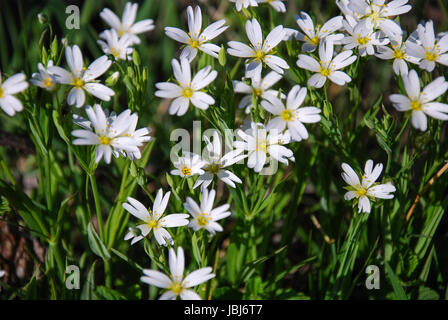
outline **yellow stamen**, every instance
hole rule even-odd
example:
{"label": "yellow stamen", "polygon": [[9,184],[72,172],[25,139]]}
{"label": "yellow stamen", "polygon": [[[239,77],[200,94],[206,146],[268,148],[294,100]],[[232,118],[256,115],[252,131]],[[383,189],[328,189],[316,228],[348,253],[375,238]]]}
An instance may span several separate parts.
{"label": "yellow stamen", "polygon": [[3,96],[4,91],[2,87],[0,87],[0,98],[4,97]]}
{"label": "yellow stamen", "polygon": [[50,88],[52,86],[52,82],[50,77],[47,77],[44,81],[43,83],[45,87]]}
{"label": "yellow stamen", "polygon": [[184,287],[178,282],[174,282],[169,289],[171,289],[171,291],[173,291],[176,295],[180,295],[180,292],[181,294],[184,290]]}
{"label": "yellow stamen", "polygon": [[199,48],[202,43],[197,40],[191,39],[191,38],[188,40],[188,44],[193,48],[199,49]]}
{"label": "yellow stamen", "polygon": [[261,50],[257,49],[257,51],[256,49],[253,55],[255,59],[255,60],[260,61],[264,61],[266,54],[263,50]]}
{"label": "yellow stamen", "polygon": [[191,174],[191,170],[189,168],[185,167],[181,169],[182,174],[186,176],[190,176]]}
{"label": "yellow stamen", "polygon": [[79,89],[83,87],[84,85],[84,81],[80,78],[72,78],[72,80],[71,85],[72,85],[77,88]]}
{"label": "yellow stamen", "polygon": [[112,48],[110,50],[112,55],[116,58],[118,58],[120,56],[121,52],[121,50],[120,49]]}
{"label": "yellow stamen", "polygon": [[364,188],[363,187],[359,188],[359,189],[355,191],[355,194],[359,197],[366,196],[367,194],[367,190]]}
{"label": "yellow stamen", "polygon": [[295,119],[295,115],[293,111],[289,109],[286,109],[282,111],[281,116],[283,120],[287,122]]}
{"label": "yellow stamen", "polygon": [[325,68],[320,67],[319,69],[319,73],[320,72],[322,76],[327,77],[333,72],[328,68],[324,67]]}
{"label": "yellow stamen", "polygon": [[257,96],[261,96],[263,94],[263,90],[259,89],[254,89],[254,94]]}
{"label": "yellow stamen", "polygon": [[371,39],[367,37],[359,37],[359,35],[357,35],[357,40],[355,40],[359,43],[358,44],[362,45],[366,45]]}
{"label": "yellow stamen", "polygon": [[267,152],[267,141],[265,140],[259,140],[257,144],[257,146],[256,151],[260,150],[264,152]]}
{"label": "yellow stamen", "polygon": [[154,219],[151,219],[147,221],[147,224],[150,229],[157,229],[159,226],[159,221],[158,221]]}
{"label": "yellow stamen", "polygon": [[436,53],[430,51],[426,51],[425,54],[425,58],[429,61],[436,61],[439,55]]}
{"label": "yellow stamen", "polygon": [[417,99],[415,99],[411,101],[410,104],[411,109],[416,111],[420,111],[422,110],[422,106],[421,102]]}
{"label": "yellow stamen", "polygon": [[401,49],[397,49],[393,51],[393,55],[394,59],[399,59],[399,60],[404,58],[405,56],[405,52]]}
{"label": "yellow stamen", "polygon": [[220,170],[221,169],[221,165],[217,164],[212,164],[207,168],[205,170],[213,174],[217,174]]}
{"label": "yellow stamen", "polygon": [[200,226],[204,226],[207,225],[207,224],[210,219],[209,215],[205,213],[202,213],[202,214],[198,216],[197,221],[197,222]]}
{"label": "yellow stamen", "polygon": [[105,145],[109,145],[111,140],[109,137],[105,136],[101,136],[100,138],[99,136],[99,140],[100,144]]}
{"label": "yellow stamen", "polygon": [[184,88],[182,92],[182,94],[185,98],[189,98],[188,99],[192,97],[193,93],[194,93],[192,89],[188,88]]}
{"label": "yellow stamen", "polygon": [[320,39],[316,36],[315,36],[309,40],[310,43],[314,45],[318,45],[320,41]]}

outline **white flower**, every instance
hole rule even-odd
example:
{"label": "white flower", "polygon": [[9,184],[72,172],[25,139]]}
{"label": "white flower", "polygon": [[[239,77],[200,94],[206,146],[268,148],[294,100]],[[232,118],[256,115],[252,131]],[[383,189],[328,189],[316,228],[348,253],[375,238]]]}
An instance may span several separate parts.
{"label": "white flower", "polygon": [[407,61],[411,63],[417,64],[419,63],[419,59],[408,54],[407,43],[408,45],[409,41],[403,42],[402,35],[397,37],[391,37],[391,49],[387,46],[378,46],[377,49],[378,53],[375,55],[379,58],[385,60],[394,59],[393,64],[393,69],[396,75],[406,75],[408,72],[408,66],[406,62]]}
{"label": "white flower", "polygon": [[52,91],[54,88],[55,90],[56,82],[54,75],[47,69],[53,67],[53,61],[49,60],[46,69],[41,62],[38,63],[38,72],[32,74],[32,78],[29,80],[31,81],[33,85],[46,89],[48,91]]}
{"label": "white flower", "polygon": [[236,149],[242,149],[247,151],[248,157],[247,167],[254,169],[255,172],[260,172],[268,160],[273,161],[273,160],[288,164],[288,160],[294,161],[293,152],[284,146],[282,145],[291,142],[288,134],[282,134],[278,129],[272,129],[268,131],[261,123],[254,123],[252,122],[249,129],[245,132],[241,130],[237,130],[237,135],[244,140],[242,141],[235,141],[233,144]]}
{"label": "white flower", "polygon": [[425,26],[420,25],[417,27],[418,43],[411,41],[407,42],[407,53],[410,55],[421,59],[419,63],[419,67],[429,72],[433,71],[436,65],[436,62],[443,65],[448,66],[448,34],[441,35],[436,38],[434,32],[433,23],[432,20],[426,22]]}
{"label": "white flower", "polygon": [[141,203],[132,197],[128,197],[128,203],[122,203],[123,208],[131,214],[144,222],[136,227],[141,230],[141,235],[133,237],[134,233],[129,233],[125,236],[125,240],[132,238],[131,245],[144,238],[152,231],[157,242],[160,245],[166,246],[168,241],[171,245],[175,244],[169,232],[164,228],[173,227],[178,227],[187,225],[190,222],[186,219],[190,216],[187,214],[171,214],[163,216],[167,206],[171,192],[167,192],[163,197],[163,190],[159,189],[155,198],[152,210],[147,208]]}
{"label": "white flower", "polygon": [[228,54],[239,57],[248,58],[246,68],[246,75],[250,77],[256,72],[260,72],[261,71],[256,69],[261,69],[263,64],[267,65],[273,70],[281,74],[284,73],[283,69],[288,69],[289,67],[285,60],[277,56],[272,54],[272,50],[282,41],[285,36],[285,32],[282,25],[280,25],[274,28],[268,35],[263,42],[263,39],[261,27],[258,21],[255,18],[247,21],[245,27],[247,35],[252,45],[249,46],[241,42],[235,41],[231,41],[227,44],[231,47],[227,49]]}
{"label": "white flower", "polygon": [[[155,29],[154,23],[152,19],[146,19],[135,23],[138,6],[137,2],[133,4],[127,1],[123,12],[122,19],[121,21],[118,16],[110,10],[111,9],[106,8],[101,11],[100,16],[108,25],[114,29],[120,37],[126,34],[130,36],[132,44],[140,44],[140,39],[135,35],[142,33]],[[99,35],[102,37],[103,33]]]}
{"label": "white flower", "polygon": [[[91,106],[86,106],[86,112],[90,121],[89,128],[81,130],[81,129],[72,131],[72,135],[79,139],[72,140],[74,145],[97,145],[95,157],[95,162],[99,162],[104,155],[106,163],[110,163],[112,154],[117,157],[123,151],[136,157],[141,153],[137,148],[143,144],[139,141],[129,136],[124,136],[133,122],[133,118],[138,116],[132,113],[129,109],[122,112],[112,120],[107,118],[100,105],[95,104],[93,109]],[[83,128],[89,123],[83,122]]]}
{"label": "white flower", "polygon": [[74,45],[73,47],[66,47],[65,53],[67,62],[71,71],[71,72],[57,66],[49,67],[48,70],[55,75],[56,81],[63,84],[67,84],[73,87],[70,91],[67,98],[67,103],[70,105],[74,105],[78,108],[82,107],[85,102],[85,94],[84,90],[91,94],[97,98],[105,101],[109,101],[110,97],[114,95],[114,91],[106,86],[96,81],[95,79],[105,73],[109,68],[112,62],[106,56],[102,56],[91,63],[87,69],[84,68],[82,54],[78,46]]}
{"label": "white flower", "polygon": [[181,54],[179,59],[186,58],[191,62],[196,57],[198,49],[203,52],[215,58],[218,58],[218,54],[220,50],[219,46],[207,42],[215,38],[227,29],[229,27],[224,25],[226,20],[222,19],[213,23],[207,27],[201,32],[202,28],[202,16],[200,7],[196,5],[195,13],[190,5],[187,9],[189,33],[188,34],[184,31],[178,28],[170,27],[165,27],[165,31],[167,36],[186,45]]}
{"label": "white flower", "polygon": [[[234,91],[237,93],[242,93],[247,94],[242,99],[238,107],[245,109],[246,114],[250,113],[250,109],[252,106],[252,101],[253,95],[265,99],[269,96],[278,96],[278,91],[268,89],[271,87],[280,80],[281,80],[282,76],[276,72],[272,71],[263,78],[261,78],[261,69],[259,72],[255,72],[251,80],[251,86],[242,81],[232,80]],[[286,96],[282,93],[280,93],[282,97]]]}
{"label": "white flower", "polygon": [[203,188],[202,193],[201,205],[199,206],[192,198],[188,197],[187,198],[184,204],[185,209],[191,214],[193,218],[190,222],[188,226],[194,230],[195,232],[203,228],[205,229],[213,235],[217,232],[223,231],[222,227],[217,221],[227,217],[231,215],[231,211],[226,211],[230,208],[230,204],[225,204],[213,209],[213,205],[216,193],[214,190],[209,191]]}
{"label": "white flower", "polygon": [[182,300],[201,300],[200,296],[195,291],[188,289],[209,280],[216,276],[212,273],[212,268],[210,267],[201,268],[192,272],[184,278],[183,274],[184,272],[184,252],[182,247],[177,247],[177,257],[174,249],[170,247],[169,254],[169,264],[171,276],[169,277],[163,273],[156,270],[144,269],[143,272],[144,276],[141,277],[141,281],[146,283],[167,290],[158,298],[161,300],[175,300],[179,295]]}
{"label": "white flower", "polygon": [[178,175],[183,178],[187,178],[197,174],[197,175],[201,175],[205,173],[202,169],[206,162],[202,160],[200,156],[194,153],[188,152],[183,152],[183,156],[178,158],[173,164],[176,169],[171,171],[171,175]]}
{"label": "white flower", "polygon": [[5,274],[6,272],[4,270],[0,270],[0,278],[2,278]]}
{"label": "white flower", "polygon": [[258,6],[257,1],[255,0],[231,0],[229,1],[235,3],[235,4],[237,11],[242,11],[240,10],[244,7],[246,9],[250,6]]}
{"label": "white flower", "polygon": [[297,61],[297,65],[302,68],[316,73],[308,81],[308,85],[313,87],[320,88],[325,84],[327,77],[333,82],[341,86],[351,81],[350,76],[343,72],[338,70],[343,68],[353,63],[358,58],[351,53],[354,53],[350,50],[343,51],[333,58],[333,42],[327,39],[319,44],[319,53],[320,61],[318,61],[312,57],[306,55],[300,54]]}
{"label": "white flower", "polygon": [[354,9],[349,8],[349,5],[351,0],[336,0],[336,3],[339,8],[346,18],[347,17],[351,17],[355,19],[357,22],[361,17],[361,15],[360,15],[353,10]]}
{"label": "white flower", "polygon": [[117,33],[113,28],[109,30],[105,30],[102,34],[102,38],[106,41],[100,40],[97,41],[100,46],[101,46],[104,53],[107,54],[113,55],[116,60],[126,60],[130,59],[129,55],[133,52],[133,48],[128,47],[132,45],[132,37],[128,34],[126,34],[121,37],[119,37]]}
{"label": "white flower", "polygon": [[370,201],[374,201],[375,198],[387,199],[391,199],[395,196],[391,193],[396,192],[396,188],[389,182],[385,184],[379,184],[375,182],[380,175],[383,168],[382,163],[378,164],[373,168],[373,160],[368,160],[365,165],[363,178],[361,183],[358,176],[355,172],[348,164],[344,163],[342,165],[343,172],[342,175],[343,180],[350,186],[345,187],[348,191],[344,196],[344,200],[351,200],[356,198],[354,204],[358,203],[358,212],[370,213],[371,209]]}
{"label": "white flower", "polygon": [[298,108],[304,101],[308,90],[297,85],[292,88],[287,97],[286,106],[284,104],[280,99],[271,96],[261,102],[262,107],[269,112],[276,116],[276,117],[269,121],[265,128],[268,130],[275,129],[282,133],[286,127],[287,128],[292,138],[296,141],[300,141],[308,138],[308,133],[303,123],[314,123],[319,122],[321,118],[319,114],[322,111],[318,108],[310,106]]}
{"label": "white flower", "polygon": [[[307,52],[313,52],[322,40],[342,28],[342,24],[343,16],[338,16],[333,18],[326,22],[323,26],[319,25],[315,27],[313,22],[310,16],[306,12],[302,11],[300,14],[295,16],[296,23],[297,23],[303,32],[304,33],[298,32],[296,39],[306,42],[302,46],[302,51]],[[333,35],[333,40],[340,40],[345,36],[342,34]]]}
{"label": "white flower", "polygon": [[360,56],[371,55],[375,54],[374,46],[383,46],[389,44],[389,39],[382,37],[382,32],[374,32],[373,27],[366,25],[362,23],[358,23],[354,26],[349,23],[350,19],[349,17],[348,20],[344,20],[343,23],[345,30],[350,34],[341,40],[341,44],[345,44],[344,49],[352,49],[357,48]]}
{"label": "white flower", "polygon": [[426,115],[441,120],[448,120],[448,105],[438,102],[431,102],[447,92],[448,84],[444,77],[439,77],[430,83],[421,92],[420,87],[420,80],[416,71],[412,69],[407,75],[403,75],[402,77],[407,96],[399,94],[393,94],[389,97],[395,108],[399,111],[403,112],[408,111],[412,111],[412,124],[417,130],[426,131],[427,127],[427,120]]}
{"label": "white flower", "polygon": [[388,18],[396,16],[406,13],[411,10],[412,6],[407,4],[408,0],[393,0],[386,4],[385,5],[385,0],[351,0],[347,7],[359,15],[361,22],[376,29],[380,29],[387,34],[392,34],[399,35],[403,33],[399,24]]}
{"label": "white flower", "polygon": [[15,74],[7,79],[2,83],[2,76],[0,71],[0,106],[6,114],[10,116],[14,116],[16,112],[19,112],[23,110],[23,106],[21,101],[14,96],[16,94],[28,88],[28,84],[25,80],[26,76],[22,73]]}
{"label": "white flower", "polygon": [[258,3],[266,3],[268,4],[277,11],[280,12],[286,12],[286,7],[284,3],[281,1],[285,1],[283,0],[257,0]]}
{"label": "white flower", "polygon": [[203,159],[205,163],[203,168],[204,172],[203,174],[199,176],[193,188],[195,188],[201,185],[201,188],[207,188],[211,183],[215,175],[222,181],[235,189],[235,183],[242,183],[241,179],[239,178],[229,170],[224,169],[236,163],[246,157],[245,155],[240,155],[244,150],[233,150],[222,156],[222,147],[219,135],[217,131],[213,131],[213,140],[211,141],[205,136],[204,136],[207,146]]}
{"label": "white flower", "polygon": [[211,66],[208,66],[198,71],[191,81],[191,71],[189,61],[185,58],[181,58],[180,63],[175,59],[172,60],[172,65],[175,78],[178,84],[168,82],[156,83],[156,88],[160,89],[154,93],[157,97],[174,99],[171,104],[169,110],[170,115],[176,114],[180,116],[184,115],[188,109],[190,102],[199,109],[206,110],[209,106],[214,104],[215,100],[209,95],[200,90],[209,85],[217,76],[217,71],[211,70]]}

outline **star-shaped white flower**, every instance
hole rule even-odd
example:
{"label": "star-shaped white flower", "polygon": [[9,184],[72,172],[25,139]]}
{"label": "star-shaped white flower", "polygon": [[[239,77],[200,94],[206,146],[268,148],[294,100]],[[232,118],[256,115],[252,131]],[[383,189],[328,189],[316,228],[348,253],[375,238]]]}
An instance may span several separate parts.
{"label": "star-shaped white flower", "polygon": [[102,47],[102,49],[105,54],[109,54],[114,56],[115,60],[126,60],[130,59],[130,55],[132,54],[133,48],[129,47],[132,45],[132,37],[128,34],[126,34],[121,37],[119,37],[117,33],[113,28],[109,30],[105,30],[102,34],[102,38],[105,40],[97,40],[98,44]]}
{"label": "star-shaped white flower", "polygon": [[247,165],[249,168],[253,168],[255,172],[259,173],[267,162],[277,161],[287,165],[289,160],[294,161],[293,152],[283,145],[289,143],[291,139],[289,133],[282,134],[279,130],[275,129],[267,130],[263,124],[251,122],[250,124],[250,128],[245,131],[238,129],[237,134],[243,141],[234,141],[233,145],[237,149],[241,149],[247,151],[248,158]]}
{"label": "star-shaped white flower", "polygon": [[343,171],[342,174],[342,178],[349,186],[345,188],[349,191],[344,194],[344,200],[355,200],[354,204],[358,206],[358,212],[370,213],[371,209],[370,201],[374,201],[375,198],[386,199],[391,199],[395,196],[391,193],[396,192],[396,188],[389,182],[385,184],[379,184],[375,182],[379,177],[384,166],[380,163],[373,168],[373,160],[368,160],[365,165],[364,172],[361,182],[356,172],[347,164],[343,162],[342,167]]}
{"label": "star-shaped white flower", "polygon": [[227,210],[230,208],[230,204],[225,204],[213,209],[213,205],[215,198],[216,193],[213,189],[209,192],[207,189],[203,189],[201,194],[202,194],[201,204],[200,206],[191,198],[187,196],[186,202],[184,204],[185,209],[191,214],[193,218],[190,222],[188,226],[194,230],[195,232],[203,228],[205,229],[213,235],[217,232],[223,231],[222,226],[216,222],[231,215],[231,212]]}
{"label": "star-shaped white flower", "polygon": [[210,84],[217,76],[217,71],[211,70],[211,66],[208,66],[198,71],[191,81],[191,71],[189,61],[185,58],[181,58],[180,63],[175,59],[172,60],[172,65],[175,78],[178,84],[168,82],[156,83],[156,88],[160,90],[155,92],[156,97],[174,99],[171,104],[169,110],[169,114],[181,116],[187,112],[190,102],[196,107],[205,111],[211,104],[212,106],[215,102],[214,98],[200,90],[202,89]]}
{"label": "star-shaped white flower", "polygon": [[212,182],[215,175],[216,177],[231,187],[235,188],[235,183],[242,183],[241,179],[239,178],[229,170],[225,169],[230,166],[245,158],[247,156],[241,154],[244,150],[234,150],[230,151],[224,155],[222,155],[222,146],[220,136],[217,131],[213,131],[212,141],[209,140],[208,137],[204,136],[207,146],[202,159],[205,163],[203,167],[204,173],[199,176],[193,187],[194,188],[201,186],[202,189],[207,188]]}
{"label": "star-shaped white flower", "polygon": [[318,61],[311,56],[300,54],[297,61],[297,65],[302,68],[316,73],[307,81],[309,86],[320,88],[325,84],[327,78],[333,82],[341,86],[351,81],[351,77],[347,74],[339,70],[353,63],[357,58],[351,50],[344,50],[333,58],[333,42],[327,38],[326,40],[321,42],[319,46],[319,53],[320,61]]}
{"label": "star-shaped white flower", "polygon": [[214,44],[208,42],[214,39],[228,28],[228,26],[224,26],[226,20],[222,19],[213,23],[207,27],[202,31],[202,15],[200,7],[196,5],[195,12],[190,5],[187,9],[189,33],[188,34],[184,31],[178,28],[170,27],[165,27],[165,31],[167,36],[186,45],[181,54],[180,59],[185,58],[190,62],[196,57],[198,49],[199,50],[215,58],[218,58],[218,54],[220,50],[220,47]]}
{"label": "star-shaped white flower", "polygon": [[420,80],[416,71],[412,69],[408,74],[402,76],[403,82],[407,95],[393,94],[389,97],[394,106],[397,110],[402,112],[411,111],[412,117],[412,124],[417,130],[426,131],[427,127],[427,120],[426,115],[444,121],[448,120],[448,104],[433,101],[444,94],[448,89],[448,83],[444,77],[439,77],[430,83],[421,92],[420,85]]}
{"label": "star-shaped white flower", "polygon": [[[252,99],[254,95],[263,99],[267,99],[268,96],[276,96],[280,93],[277,90],[268,89],[280,80],[281,80],[283,76],[274,71],[272,71],[263,78],[261,78],[261,69],[260,72],[255,72],[254,76],[250,78],[251,82],[251,86],[242,81],[233,80],[232,82],[235,93],[242,93],[246,94],[239,103],[238,107],[244,109],[248,115],[252,106]],[[286,97],[282,92],[280,97]]]}
{"label": "star-shaped white flower", "polygon": [[389,18],[394,17],[408,12],[412,9],[411,5],[407,4],[408,0],[394,0],[385,4],[386,0],[350,0],[348,7],[360,16],[360,22],[375,29],[379,29],[385,33],[398,35],[403,34],[400,25]]}
{"label": "star-shaped white flower", "polygon": [[205,171],[202,169],[206,163],[200,156],[194,153],[190,152],[183,152],[183,156],[178,158],[173,164],[176,169],[171,170],[171,175],[178,175],[184,178],[188,178],[195,175],[202,175]]}
{"label": "star-shaped white flower", "polygon": [[310,16],[306,12],[302,11],[300,14],[295,16],[296,22],[304,33],[298,32],[295,39],[306,42],[302,46],[302,51],[307,52],[313,52],[323,39],[327,38],[331,34],[334,40],[340,40],[345,36],[341,33],[334,35],[332,34],[342,28],[342,23],[343,17],[341,16],[334,17],[326,22],[324,25],[318,25],[315,27],[313,22]]}
{"label": "star-shaped white flower", "polygon": [[378,53],[376,55],[379,59],[388,60],[393,59],[393,69],[396,75],[408,75],[408,67],[407,62],[418,64],[420,59],[412,56],[407,53],[408,52],[407,45],[409,41],[402,42],[404,41],[401,35],[397,37],[390,37],[391,41],[391,48],[387,46],[378,46],[377,49]]}
{"label": "star-shaped white flower", "polygon": [[177,213],[175,214],[163,215],[168,204],[169,198],[171,193],[169,191],[163,196],[163,190],[159,189],[155,198],[152,210],[147,208],[140,202],[132,197],[128,197],[128,203],[122,203],[123,208],[131,214],[144,222],[136,227],[141,231],[141,235],[136,236],[131,232],[125,236],[125,240],[128,240],[132,238],[131,245],[139,241],[148,235],[152,230],[157,243],[160,245],[166,246],[168,241],[172,246],[174,242],[169,232],[164,228],[173,227],[178,227],[187,225],[189,222],[187,219],[190,215]]}
{"label": "star-shaped white flower", "polygon": [[196,270],[184,277],[184,273],[185,261],[183,247],[177,247],[177,256],[174,249],[170,247],[169,254],[169,266],[171,275],[168,276],[158,270],[144,269],[143,272],[144,276],[141,277],[141,281],[146,283],[166,290],[159,298],[159,300],[175,300],[179,295],[182,300],[201,300],[200,296],[194,291],[190,289],[190,288],[198,285],[214,277],[211,267],[207,267]]}
{"label": "star-shaped white flower", "polygon": [[417,33],[418,37],[417,41],[407,41],[408,54],[420,59],[419,64],[420,68],[429,72],[433,71],[437,63],[448,66],[448,34],[441,34],[437,37],[435,36],[433,24],[432,20],[429,20],[424,26],[420,24],[417,28]]}
{"label": "star-shaped white flower", "polygon": [[53,67],[53,61],[49,60],[46,67],[41,63],[39,61],[38,66],[38,72],[32,74],[32,78],[30,80],[33,85],[40,87],[48,91],[51,91],[55,89],[56,85],[56,81],[55,76],[47,69]]}
{"label": "star-shaped white flower", "polygon": [[78,108],[82,107],[85,102],[85,94],[84,90],[97,98],[108,102],[114,94],[113,90],[95,80],[97,78],[103,74],[108,70],[112,63],[106,56],[102,56],[91,63],[87,69],[84,68],[82,54],[78,46],[74,45],[73,47],[66,47],[65,54],[67,63],[71,71],[70,72],[58,66],[49,67],[48,70],[54,74],[57,82],[73,86],[67,97],[67,103],[70,105],[74,105]]}
{"label": "star-shaped white flower", "polygon": [[[110,163],[112,154],[117,158],[120,153],[130,155],[134,158],[141,156],[138,147],[142,145],[144,141],[150,137],[144,137],[143,131],[138,140],[127,133],[134,129],[129,127],[134,124],[135,118],[138,118],[137,114],[131,114],[131,110],[127,109],[115,117],[107,117],[100,105],[95,104],[93,108],[87,105],[85,110],[90,121],[82,121],[82,119],[77,118],[73,121],[85,129],[72,130],[72,135],[77,138],[71,142],[75,145],[97,145],[95,157],[95,162],[99,162],[104,155],[106,163]],[[150,133],[146,129],[144,133]]]}
{"label": "star-shaped white flower", "polygon": [[258,21],[255,18],[247,21],[245,27],[247,35],[252,45],[247,45],[241,42],[235,41],[231,41],[227,44],[231,47],[227,49],[228,54],[238,57],[244,58],[248,58],[246,62],[246,76],[251,77],[262,68],[262,65],[265,64],[278,73],[283,74],[285,69],[289,69],[289,67],[285,60],[273,54],[272,55],[272,50],[282,41],[285,36],[285,32],[283,26],[280,25],[276,27],[269,33],[264,41],[263,40],[262,30]]}
{"label": "star-shaped white flower", "polygon": [[287,128],[292,138],[296,141],[300,141],[308,138],[308,133],[303,123],[314,123],[319,122],[321,118],[319,114],[321,111],[320,109],[312,106],[308,106],[299,108],[306,98],[307,90],[306,88],[302,88],[298,85],[296,85],[290,91],[287,98],[286,105],[278,98],[270,96],[261,102],[262,107],[269,112],[276,116],[271,120],[270,120],[266,126],[267,130],[275,129],[282,133]]}
{"label": "star-shaped white flower", "polygon": [[21,101],[14,96],[16,94],[28,88],[29,84],[25,80],[26,77],[25,74],[21,73],[16,74],[10,77],[3,82],[2,81],[2,76],[0,71],[0,106],[6,114],[10,116],[14,116],[16,112],[19,112],[23,110],[23,106]]}
{"label": "star-shaped white flower", "polygon": [[[146,19],[135,23],[138,7],[138,3],[133,3],[127,2],[123,11],[122,20],[113,12],[110,9],[106,8],[101,11],[100,16],[108,25],[116,31],[119,37],[121,37],[128,33],[131,39],[131,44],[138,44],[141,42],[137,35],[154,29],[155,28],[153,19]],[[100,33],[100,37],[104,36]]]}

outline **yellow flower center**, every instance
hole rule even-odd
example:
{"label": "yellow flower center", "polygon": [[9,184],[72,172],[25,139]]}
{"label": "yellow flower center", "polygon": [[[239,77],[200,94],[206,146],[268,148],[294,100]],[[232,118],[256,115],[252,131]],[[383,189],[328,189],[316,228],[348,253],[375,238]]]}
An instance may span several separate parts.
{"label": "yellow flower center", "polygon": [[395,49],[393,52],[393,56],[395,59],[399,59],[400,60],[404,58],[405,56],[405,52],[401,49]]}
{"label": "yellow flower center", "polygon": [[185,167],[181,169],[182,174],[186,176],[190,176],[191,174],[191,170],[189,168]]}
{"label": "yellow flower center", "polygon": [[380,18],[380,15],[378,11],[376,11],[372,10],[370,14],[368,14],[368,16],[373,22],[377,22]]}
{"label": "yellow flower center", "polygon": [[72,85],[77,88],[79,89],[83,87],[84,85],[84,81],[80,78],[76,78],[72,79],[71,85]]}
{"label": "yellow flower center", "polygon": [[429,61],[436,61],[439,55],[431,51],[426,51],[425,54],[425,58]]}
{"label": "yellow flower center", "polygon": [[257,49],[256,51],[255,49],[254,55],[253,53],[255,60],[260,61],[264,61],[266,54],[263,50],[261,50]]}
{"label": "yellow flower center", "polygon": [[254,94],[257,96],[261,96],[263,94],[263,90],[259,89],[254,89]]}
{"label": "yellow flower center", "polygon": [[151,229],[157,229],[159,226],[159,221],[154,219],[149,219],[147,222],[148,227]]}
{"label": "yellow flower center", "polygon": [[174,282],[169,289],[171,289],[171,291],[173,291],[176,295],[180,295],[184,290],[184,288],[181,283],[177,282]]}
{"label": "yellow flower center", "polygon": [[43,83],[45,87],[50,88],[52,86],[52,82],[50,77],[47,77],[44,81]]}
{"label": "yellow flower center", "polygon": [[3,96],[4,91],[2,87],[0,87],[0,98],[4,97]]}
{"label": "yellow flower center", "polygon": [[182,92],[182,94],[185,98],[189,98],[188,99],[192,97],[193,93],[194,93],[192,89],[188,88],[184,88]]}
{"label": "yellow flower center", "polygon": [[212,164],[207,168],[204,170],[208,171],[213,174],[217,174],[220,171],[221,167],[219,164]]}
{"label": "yellow flower center", "polygon": [[320,72],[322,76],[327,77],[333,72],[328,68],[326,67],[321,68],[323,67],[319,68],[319,72]]}
{"label": "yellow flower center", "polygon": [[208,222],[210,219],[209,215],[205,213],[202,213],[202,214],[198,216],[197,221],[197,223],[201,226],[206,226]]}
{"label": "yellow flower center", "polygon": [[367,190],[365,188],[361,187],[359,189],[355,191],[355,194],[359,197],[366,196],[367,194]]}
{"label": "yellow flower center", "polygon": [[288,109],[286,109],[282,111],[281,116],[283,120],[287,122],[295,119],[295,114],[292,110]]}
{"label": "yellow flower center", "polygon": [[264,152],[267,152],[267,145],[268,145],[266,140],[259,140],[257,144],[257,146],[256,151],[260,150]]}
{"label": "yellow flower center", "polygon": [[421,102],[417,99],[415,99],[411,101],[410,104],[411,109],[416,111],[420,111],[422,110],[422,106]]}
{"label": "yellow flower center", "polygon": [[110,51],[112,55],[116,58],[118,58],[120,56],[121,52],[121,50],[120,49],[112,48],[111,47]]}
{"label": "yellow flower center", "polygon": [[315,36],[309,40],[310,43],[314,45],[318,45],[320,41],[320,39],[316,36]]}
{"label": "yellow flower center", "polygon": [[100,136],[99,139],[100,144],[105,145],[109,145],[111,141],[111,139],[109,137],[105,136]]}
{"label": "yellow flower center", "polygon": [[199,49],[199,48],[201,44],[202,43],[197,40],[189,38],[191,39],[188,40],[188,44],[193,48]]}
{"label": "yellow flower center", "polygon": [[367,37],[359,37],[359,35],[357,35],[357,40],[358,44],[362,45],[366,45],[371,39]]}

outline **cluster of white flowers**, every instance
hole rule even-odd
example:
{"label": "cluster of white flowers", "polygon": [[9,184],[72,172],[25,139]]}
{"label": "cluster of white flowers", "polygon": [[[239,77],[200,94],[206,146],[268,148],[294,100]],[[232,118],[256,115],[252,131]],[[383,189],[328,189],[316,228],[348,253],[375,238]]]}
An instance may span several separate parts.
{"label": "cluster of white flowers", "polygon": [[[155,96],[172,100],[168,111],[170,115],[184,116],[191,105],[201,110],[207,110],[216,103],[212,90],[204,92],[219,75],[209,64],[192,75],[192,70],[199,70],[197,55],[205,54],[218,59],[220,51],[244,60],[244,78],[240,81],[232,80],[234,92],[244,94],[239,105],[249,117],[246,127],[236,130],[237,140],[232,142],[233,150],[223,154],[223,144],[216,130],[211,137],[203,136],[207,148],[202,155],[184,151],[173,164],[175,168],[170,173],[187,179],[197,175],[193,190],[200,186],[200,205],[191,197],[186,197],[183,206],[188,213],[164,214],[172,192],[158,191],[151,210],[130,196],[122,205],[125,210],[143,222],[130,230],[124,238],[134,244],[153,232],[156,242],[163,246],[174,246],[174,240],[167,228],[188,226],[195,232],[203,228],[213,235],[224,230],[218,221],[231,215],[229,203],[213,208],[217,191],[213,190],[215,176],[231,188],[243,183],[230,167],[247,158],[247,167],[261,174],[268,164],[296,162],[292,148],[287,145],[308,139],[315,123],[321,121],[320,108],[306,105],[307,88],[298,84],[284,90],[279,85],[290,67],[277,49],[283,41],[297,40],[303,42],[296,63],[298,67],[312,73],[306,81],[309,87],[322,88],[329,81],[340,86],[351,82],[350,72],[341,71],[354,64],[361,57],[375,56],[385,60],[393,60],[393,72],[402,78],[406,94],[392,94],[389,99],[398,111],[411,113],[413,127],[423,131],[428,130],[427,116],[441,120],[448,120],[448,105],[435,101],[448,90],[448,83],[442,75],[421,89],[421,80],[416,70],[409,70],[408,62],[427,72],[433,72],[438,64],[448,66],[448,33],[435,35],[432,21],[420,24],[408,38],[395,18],[412,10],[407,0],[336,0],[343,15],[333,17],[320,26],[304,11],[294,17],[301,31],[278,25],[265,35],[259,21],[255,17],[246,21],[245,30],[249,43],[229,40],[227,51],[211,42],[229,28],[223,18],[203,28],[202,12],[199,6],[187,7],[188,31],[173,27],[165,27],[165,35],[183,45],[179,58],[171,60],[174,82],[160,82],[155,84]],[[78,45],[66,46],[65,59],[68,69],[57,66],[50,60],[45,64],[39,63],[31,79],[32,84],[51,92],[60,84],[70,87],[66,100],[67,104],[82,108],[86,103],[86,93],[102,101],[110,101],[115,92],[98,80],[119,60],[128,60],[133,51],[132,46],[141,43],[137,35],[155,29],[154,20],[148,19],[136,22],[138,4],[126,3],[121,19],[106,7],[99,15],[111,28],[100,33],[98,42],[105,54],[92,62],[86,69],[82,53]],[[73,122],[83,129],[72,130],[73,145],[95,145],[95,163],[104,158],[106,163],[110,163],[112,157],[124,156],[132,160],[141,158],[140,146],[152,139],[149,135],[151,129],[145,127],[137,130],[138,115],[128,109],[118,114],[104,110],[100,104],[85,105],[86,118],[73,114]],[[184,249],[169,247],[170,277],[158,271],[145,269],[142,281],[166,290],[159,299],[199,299],[199,295],[189,289],[214,277],[211,267],[199,269],[184,277]],[[358,205],[358,212],[370,213],[374,199],[391,199],[396,189],[390,181],[382,185],[377,181],[383,169],[382,164],[373,165],[373,160],[367,160],[362,178],[346,163],[342,164],[342,178],[348,185],[344,198]],[[28,88],[24,73],[18,73],[3,81],[0,73],[0,106],[9,117],[23,110],[22,102],[14,96]],[[286,12],[285,2],[278,0],[230,0],[239,11],[265,3],[278,12]],[[262,123],[258,116],[261,110],[266,117],[266,123]]]}

